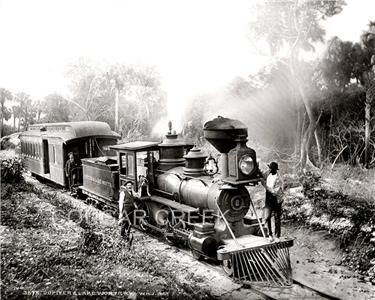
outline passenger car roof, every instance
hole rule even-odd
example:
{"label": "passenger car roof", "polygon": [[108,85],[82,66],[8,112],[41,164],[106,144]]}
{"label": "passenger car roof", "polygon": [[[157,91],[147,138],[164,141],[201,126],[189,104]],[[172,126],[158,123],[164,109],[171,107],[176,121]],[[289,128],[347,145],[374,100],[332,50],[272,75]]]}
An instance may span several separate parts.
{"label": "passenger car roof", "polygon": [[110,137],[119,139],[120,135],[113,131],[107,123],[95,121],[81,121],[77,122],[50,123],[40,124],[35,124],[30,126],[28,131],[23,132],[20,134],[21,138],[24,136],[37,137],[35,136],[48,137],[54,137],[61,138],[65,142],[75,139],[92,136],[103,137],[111,138]]}

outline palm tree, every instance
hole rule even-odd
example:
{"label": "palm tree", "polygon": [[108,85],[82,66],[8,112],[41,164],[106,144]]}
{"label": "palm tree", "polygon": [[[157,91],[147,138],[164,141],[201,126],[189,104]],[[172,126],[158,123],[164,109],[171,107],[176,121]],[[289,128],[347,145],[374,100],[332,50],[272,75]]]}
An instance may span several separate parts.
{"label": "palm tree", "polygon": [[4,134],[4,118],[7,122],[11,116],[11,113],[9,109],[6,108],[5,103],[6,100],[11,100],[13,97],[12,93],[6,89],[5,88],[1,88],[0,91],[1,110],[1,138]]}
{"label": "palm tree", "polygon": [[12,106],[13,122],[13,127],[15,131],[16,129],[16,121],[17,117],[19,120],[20,116],[20,107],[16,105]]}
{"label": "palm tree", "polygon": [[15,101],[19,103],[19,115],[18,132],[20,129],[20,125],[22,121],[23,126],[23,130],[27,130],[29,124],[32,119],[31,104],[31,100],[29,95],[25,93],[17,93],[15,96]]}

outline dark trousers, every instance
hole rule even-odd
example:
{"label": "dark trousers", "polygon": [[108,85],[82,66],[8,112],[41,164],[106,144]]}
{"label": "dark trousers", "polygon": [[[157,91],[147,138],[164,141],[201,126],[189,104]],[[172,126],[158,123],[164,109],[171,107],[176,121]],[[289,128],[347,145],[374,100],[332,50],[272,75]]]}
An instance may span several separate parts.
{"label": "dark trousers", "polygon": [[269,234],[271,236],[273,235],[271,223],[272,213],[274,213],[275,219],[275,235],[278,239],[279,238],[281,233],[281,222],[282,204],[277,202],[277,196],[272,195],[272,194],[267,191],[266,193],[265,210],[265,223],[267,223]]}
{"label": "dark trousers", "polygon": [[124,210],[125,210],[124,215],[124,219],[121,225],[120,232],[121,236],[126,236],[131,228],[133,220],[135,206],[130,207],[126,207],[125,205]]}
{"label": "dark trousers", "polygon": [[68,187],[70,191],[73,191],[73,185],[76,184],[76,174],[72,173],[67,176],[68,182]]}

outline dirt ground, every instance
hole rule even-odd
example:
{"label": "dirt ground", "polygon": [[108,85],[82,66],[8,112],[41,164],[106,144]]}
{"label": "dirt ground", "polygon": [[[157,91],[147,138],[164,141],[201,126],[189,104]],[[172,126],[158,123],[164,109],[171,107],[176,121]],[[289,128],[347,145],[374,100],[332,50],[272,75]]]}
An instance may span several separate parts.
{"label": "dirt ground", "polygon": [[341,299],[375,299],[375,286],[368,282],[361,280],[358,274],[351,272],[345,267],[339,264],[344,253],[342,249],[339,249],[338,244],[326,231],[314,231],[305,227],[297,227],[285,224],[284,229],[285,234],[291,237],[295,238],[294,247],[291,248],[291,259],[293,270],[293,278],[305,284],[316,288],[327,293]]}

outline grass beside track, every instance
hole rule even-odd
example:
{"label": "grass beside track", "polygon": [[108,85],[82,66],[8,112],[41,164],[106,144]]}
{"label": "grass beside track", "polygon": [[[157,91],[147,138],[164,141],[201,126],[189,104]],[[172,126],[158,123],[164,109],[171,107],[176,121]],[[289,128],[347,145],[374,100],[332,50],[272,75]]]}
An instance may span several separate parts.
{"label": "grass beside track", "polygon": [[60,297],[65,299],[70,297],[76,299],[78,293],[80,299],[92,297],[95,293],[102,298],[124,298],[128,293],[137,294],[139,299],[145,298],[150,299],[162,298],[175,299],[206,299],[213,298],[209,291],[199,285],[200,280],[196,275],[184,270],[186,275],[181,279],[179,267],[170,262],[158,252],[141,247],[141,243],[129,251],[127,243],[117,233],[116,219],[95,215],[93,208],[88,209],[75,207],[56,194],[40,190],[28,182],[16,184],[1,184],[1,287],[3,299],[16,299],[32,291],[45,296],[52,293],[63,291],[65,295]]}

